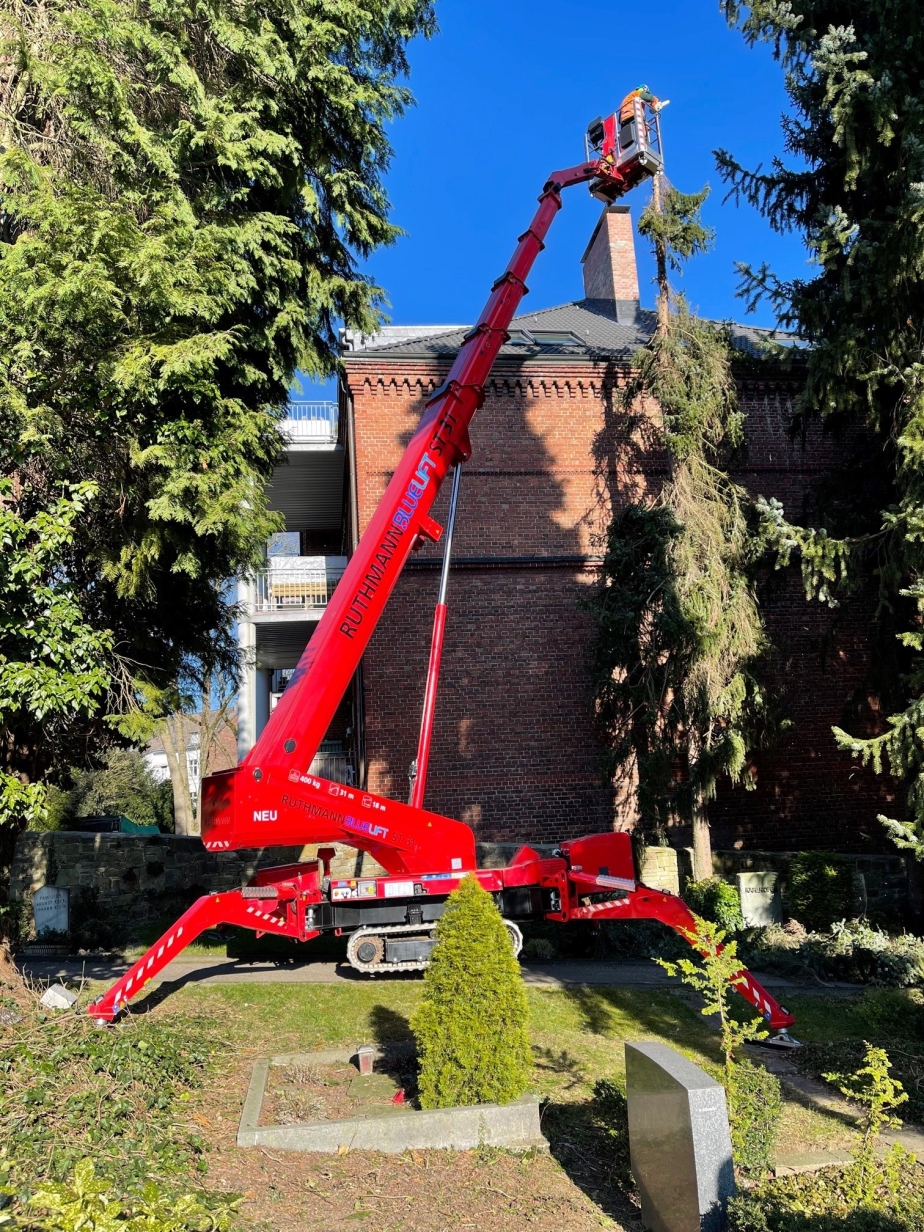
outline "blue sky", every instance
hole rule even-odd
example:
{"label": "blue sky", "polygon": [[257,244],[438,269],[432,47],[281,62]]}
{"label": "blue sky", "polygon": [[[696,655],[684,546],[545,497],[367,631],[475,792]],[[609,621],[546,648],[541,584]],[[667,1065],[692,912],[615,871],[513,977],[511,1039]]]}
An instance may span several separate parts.
{"label": "blue sky", "polygon": [[[723,202],[724,190],[716,172],[712,149],[726,147],[747,166],[766,163],[783,149],[778,117],[787,107],[781,72],[764,46],[749,50],[739,34],[727,27],[716,0],[663,0],[659,5],[595,0],[437,0],[441,34],[411,46],[411,87],[419,102],[392,129],[395,156],[386,180],[395,220],[407,233],[393,248],[376,253],[365,268],[386,290],[394,324],[469,323],[474,319],[530,217],[546,174],[583,158],[583,133],[591,118],[614,111],[625,94],[642,82],[671,103],[661,117],[667,174],[677,188],[693,192],[708,182],[713,190],[703,215],[716,232],[714,251],[691,262],[681,284],[692,304],[706,317],[743,319],[745,305],[735,296],[737,259],[757,264],[765,260],[781,275],[797,275],[805,269],[806,254],[798,236],[776,236],[749,206]],[[579,186],[565,193],[565,203],[534,270],[524,310],[533,310],[582,296],[580,258],[601,207]],[[653,263],[644,243],[637,244],[643,305],[653,304]],[[649,193],[642,187],[625,198],[637,218]],[[767,308],[748,319],[759,324],[773,324]]]}

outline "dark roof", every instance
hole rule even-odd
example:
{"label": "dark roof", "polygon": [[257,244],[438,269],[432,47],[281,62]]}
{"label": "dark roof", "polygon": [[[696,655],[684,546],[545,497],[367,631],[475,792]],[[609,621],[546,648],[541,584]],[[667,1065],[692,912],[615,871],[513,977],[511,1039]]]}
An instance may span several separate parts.
{"label": "dark roof", "polygon": [[[560,357],[611,360],[629,357],[649,341],[655,329],[656,315],[654,311],[641,308],[636,301],[585,299],[514,317],[510,329],[512,337],[500,350],[500,358]],[[343,336],[344,349],[352,357],[436,359],[453,357],[470,326],[385,326],[377,335],[365,336],[346,331]],[[731,324],[732,344],[739,350],[756,356],[769,341],[792,345],[793,338],[777,331]]]}

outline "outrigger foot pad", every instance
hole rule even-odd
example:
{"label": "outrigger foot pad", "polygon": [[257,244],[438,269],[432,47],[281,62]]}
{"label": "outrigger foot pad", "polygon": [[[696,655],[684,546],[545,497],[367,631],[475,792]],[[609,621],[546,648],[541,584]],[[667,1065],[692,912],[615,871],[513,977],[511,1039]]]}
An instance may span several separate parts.
{"label": "outrigger foot pad", "polygon": [[796,1040],[787,1030],[782,1030],[772,1036],[758,1042],[763,1047],[781,1051],[787,1051],[796,1049],[802,1047],[801,1041]]}

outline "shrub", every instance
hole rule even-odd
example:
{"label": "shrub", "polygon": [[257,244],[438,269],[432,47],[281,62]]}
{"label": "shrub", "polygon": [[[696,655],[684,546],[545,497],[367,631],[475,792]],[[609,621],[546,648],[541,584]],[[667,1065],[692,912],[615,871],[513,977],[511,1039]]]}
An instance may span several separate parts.
{"label": "shrub", "polygon": [[717,925],[727,932],[736,932],[743,928],[743,920],[739,895],[735,887],[719,877],[715,876],[698,881],[688,881],[682,897],[693,912],[703,918]]}
{"label": "shrub", "polygon": [[437,942],[424,980],[425,997],[411,1021],[420,1060],[419,1094],[422,1108],[509,1102],[525,1092],[533,1066],[527,1028],[528,1007],[520,970],[506,927],[491,897],[473,877],[466,877],[452,894],[436,930]]}
{"label": "shrub", "polygon": [[761,1066],[745,1060],[731,1065],[725,1076],[729,1106],[734,1160],[737,1166],[749,1172],[763,1174],[771,1169],[782,1107],[780,1082]]}
{"label": "shrub", "polygon": [[176,1197],[165,1195],[157,1184],[149,1182],[135,1195],[124,1197],[114,1192],[111,1184],[97,1179],[92,1159],[84,1159],[77,1164],[67,1183],[46,1183],[31,1197],[29,1205],[48,1214],[30,1218],[29,1225],[50,1232],[115,1232],[119,1229],[141,1232],[226,1232],[231,1226],[231,1208],[226,1202],[214,1209],[204,1205],[200,1198],[187,1194]]}
{"label": "shrub", "polygon": [[924,1171],[913,1158],[899,1149],[890,1153],[888,1164],[889,1176],[872,1202],[857,1204],[847,1169],[826,1169],[817,1173],[767,1180],[737,1195],[729,1202],[729,1232],[919,1232],[924,1224]]}
{"label": "shrub", "polygon": [[892,1112],[907,1099],[899,1082],[890,1076],[890,1061],[884,1050],[866,1044],[863,1065],[851,1074],[825,1074],[826,1079],[837,1083],[843,1093],[860,1106],[863,1138],[851,1164],[843,1169],[829,1169],[817,1174],[769,1181],[731,1200],[729,1211],[729,1232],[919,1232],[924,1222],[924,1179],[915,1157],[896,1144],[881,1158],[879,1148],[880,1130],[897,1122]]}
{"label": "shrub", "polygon": [[824,852],[807,852],[799,854],[793,859],[789,874],[788,897],[788,913],[811,931],[824,931],[834,923],[852,915],[855,896],[854,871],[851,865],[840,856]]}
{"label": "shrub", "polygon": [[906,933],[893,936],[862,921],[837,921],[829,932],[808,934],[793,927],[793,921],[783,929],[775,926],[762,930],[753,930],[746,935],[740,948],[745,963],[764,970],[774,970],[786,975],[809,969],[823,978],[872,983],[895,987],[924,986],[924,939]]}

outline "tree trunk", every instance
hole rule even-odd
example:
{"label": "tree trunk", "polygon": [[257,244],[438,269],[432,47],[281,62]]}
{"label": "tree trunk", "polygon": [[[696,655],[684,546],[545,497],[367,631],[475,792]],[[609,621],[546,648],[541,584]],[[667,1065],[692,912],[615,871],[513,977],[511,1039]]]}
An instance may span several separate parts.
{"label": "tree trunk", "polygon": [[713,876],[712,849],[710,828],[706,806],[701,800],[696,802],[693,812],[693,865],[694,879],[699,881]]}
{"label": "tree trunk", "polygon": [[198,826],[193,814],[186,757],[187,734],[185,728],[184,716],[177,714],[171,716],[164,721],[162,729],[162,736],[168,762],[173,793],[175,826],[175,833],[183,835],[193,835],[198,833]]}
{"label": "tree trunk", "polygon": [[[653,243],[656,262],[657,306],[657,333],[662,336],[667,333],[670,323],[670,296],[667,272],[667,253],[665,240],[659,238]],[[662,203],[663,173],[658,173],[653,177],[652,203],[656,213],[662,214]]]}
{"label": "tree trunk", "polygon": [[[711,836],[706,799],[707,793],[700,784],[699,790],[694,790],[692,814],[693,862],[693,877],[698,881],[711,877],[713,873]],[[693,732],[689,734],[687,754],[691,775],[702,754],[704,744],[708,747],[712,744],[709,736],[704,742],[698,732]]]}

